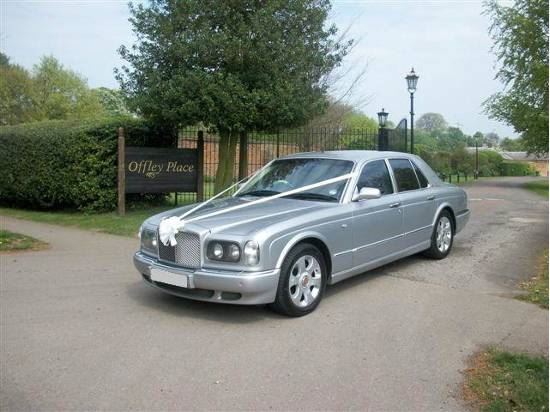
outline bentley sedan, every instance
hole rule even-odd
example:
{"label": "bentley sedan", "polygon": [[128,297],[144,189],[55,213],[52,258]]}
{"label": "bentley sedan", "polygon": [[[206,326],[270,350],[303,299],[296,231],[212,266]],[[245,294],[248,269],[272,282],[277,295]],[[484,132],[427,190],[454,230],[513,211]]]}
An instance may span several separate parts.
{"label": "bentley sedan", "polygon": [[[204,301],[237,304],[268,304],[275,310],[288,316],[300,316],[310,313],[319,305],[327,286],[404,257],[419,253],[434,259],[443,259],[450,253],[455,235],[463,229],[470,216],[466,193],[461,188],[442,182],[429,166],[419,157],[405,153],[370,151],[336,151],[295,154],[271,161],[248,180],[231,196],[172,210],[146,219],[140,230],[140,249],[134,256],[134,265],[148,284],[168,293],[187,298]],[[162,224],[171,228],[169,241]]]}

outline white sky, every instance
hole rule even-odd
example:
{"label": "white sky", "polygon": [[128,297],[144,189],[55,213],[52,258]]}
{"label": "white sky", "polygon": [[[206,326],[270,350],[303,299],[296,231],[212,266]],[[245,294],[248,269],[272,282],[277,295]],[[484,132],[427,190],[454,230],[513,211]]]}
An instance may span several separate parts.
{"label": "white sky", "polygon": [[[481,1],[362,1],[333,0],[331,19],[341,30],[350,27],[349,36],[359,40],[358,44],[346,59],[344,70],[352,70],[339,87],[343,89],[355,71],[367,64],[366,75],[356,88],[352,101],[361,103],[363,111],[373,117],[383,106],[395,123],[409,114],[409,98],[404,77],[413,65],[420,78],[415,99],[416,118],[424,112],[440,112],[451,125],[459,125],[467,133],[496,131],[500,136],[515,136],[511,127],[490,120],[482,113],[481,102],[503,87],[494,79],[494,57],[490,51],[492,43],[488,34],[489,19],[482,14]],[[122,64],[116,51],[121,44],[131,45],[133,37],[128,19],[127,0],[41,0],[0,0],[0,50],[8,55],[14,62],[30,69],[44,54],[52,54],[65,65],[86,77],[91,87],[118,87],[113,75],[113,68]]]}

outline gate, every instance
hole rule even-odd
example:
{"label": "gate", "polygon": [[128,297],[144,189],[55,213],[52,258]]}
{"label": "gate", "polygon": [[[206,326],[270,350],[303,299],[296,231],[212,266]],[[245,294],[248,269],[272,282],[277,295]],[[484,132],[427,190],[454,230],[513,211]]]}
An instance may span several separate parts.
{"label": "gate", "polygon": [[388,130],[388,150],[392,151],[403,152],[407,152],[407,119],[402,119],[397,126],[393,129]]}

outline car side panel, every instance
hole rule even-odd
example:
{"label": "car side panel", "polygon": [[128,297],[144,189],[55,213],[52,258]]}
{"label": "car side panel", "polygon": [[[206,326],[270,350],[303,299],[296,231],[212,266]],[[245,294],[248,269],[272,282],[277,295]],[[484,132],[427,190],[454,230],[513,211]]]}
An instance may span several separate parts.
{"label": "car side panel", "polygon": [[433,228],[433,220],[436,208],[434,189],[430,188],[416,190],[400,193],[402,201],[403,213],[403,231],[404,235],[403,240],[402,247],[406,248],[423,243],[430,239]]}
{"label": "car side panel", "polygon": [[368,262],[377,260],[385,256],[390,255],[400,250],[401,246],[403,214],[399,204],[401,200],[399,194],[390,194],[377,199],[372,199],[359,202],[353,202],[354,209],[353,228],[353,242],[354,246],[353,261],[353,266],[359,266]]}
{"label": "car side panel", "polygon": [[[318,239],[326,245],[329,253],[332,265],[332,272],[350,269],[352,266],[352,250],[353,246],[352,231],[352,214],[351,205],[347,204],[343,204],[338,207],[338,212],[331,217],[308,222],[301,222],[300,227],[295,227],[291,230],[282,232],[268,241],[269,245],[268,259],[270,259],[270,263],[265,263],[267,267],[279,268],[282,266],[284,259],[288,253],[296,244],[305,239],[310,238]],[[337,210],[333,208],[333,213]]]}

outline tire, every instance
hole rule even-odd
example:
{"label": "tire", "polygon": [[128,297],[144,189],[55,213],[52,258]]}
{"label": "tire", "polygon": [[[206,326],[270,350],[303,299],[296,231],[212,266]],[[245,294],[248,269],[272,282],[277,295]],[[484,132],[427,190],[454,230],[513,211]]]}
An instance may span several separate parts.
{"label": "tire", "polygon": [[444,259],[450,252],[452,248],[454,237],[454,227],[451,213],[447,210],[443,210],[438,217],[431,238],[431,244],[429,249],[424,252],[424,255],[433,259]]}
{"label": "tire", "polygon": [[307,243],[303,243],[296,246],[289,252],[284,261],[281,270],[275,302],[270,305],[271,309],[286,316],[297,317],[303,316],[312,312],[319,304],[323,296],[326,287],[327,275],[327,268],[324,257],[317,247]]}

